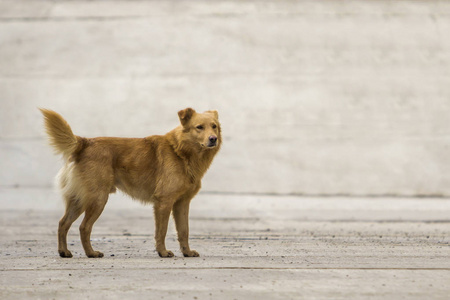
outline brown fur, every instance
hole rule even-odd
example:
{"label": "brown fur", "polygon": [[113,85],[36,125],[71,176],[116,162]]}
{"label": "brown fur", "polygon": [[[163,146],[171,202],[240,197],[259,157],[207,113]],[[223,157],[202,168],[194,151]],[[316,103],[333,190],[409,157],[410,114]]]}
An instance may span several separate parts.
{"label": "brown fur", "polygon": [[51,142],[57,153],[63,154],[66,162],[58,175],[66,207],[65,213],[59,223],[58,234],[58,250],[61,257],[73,257],[67,246],[67,233],[73,222],[84,212],[85,216],[80,226],[80,238],[87,257],[103,257],[103,253],[93,250],[90,241],[92,227],[101,214],[107,202],[109,194],[115,192],[117,188],[134,198],[144,203],[153,203],[154,207],[156,250],[161,257],[172,257],[173,253],[165,248],[165,239],[169,217],[172,211],[176,227],[181,250],[184,256],[200,256],[197,252],[190,249],[188,242],[189,229],[188,225],[189,203],[201,188],[201,180],[221,146],[221,133],[217,110],[197,113],[191,107],[178,112],[181,125],[164,135],[157,135],[144,138],[123,138],[109,137],[87,138],[75,136],[67,122],[58,114],[52,110],[41,109],[45,120],[45,126]]}

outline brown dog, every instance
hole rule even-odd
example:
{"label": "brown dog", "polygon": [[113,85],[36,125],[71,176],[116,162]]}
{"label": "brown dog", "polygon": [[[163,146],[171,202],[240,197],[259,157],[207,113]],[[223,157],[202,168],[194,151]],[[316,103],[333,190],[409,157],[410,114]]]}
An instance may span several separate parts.
{"label": "brown dog", "polygon": [[58,175],[66,206],[65,214],[59,222],[58,235],[58,250],[61,257],[73,257],[67,246],[67,233],[73,222],[84,212],[85,216],[80,226],[80,238],[87,257],[103,257],[103,253],[93,250],[90,240],[92,227],[101,214],[110,194],[115,192],[117,188],[134,198],[144,203],[153,203],[154,207],[156,250],[161,257],[171,257],[175,255],[165,247],[165,239],[170,214],[173,214],[181,250],[185,257],[195,257],[200,255],[195,251],[190,249],[188,242],[189,230],[188,223],[189,203],[201,188],[201,180],[221,145],[221,132],[217,111],[208,111],[204,113],[196,113],[191,107],[178,112],[181,125],[164,135],[151,136],[144,138],[123,138],[109,137],[85,138],[74,135],[68,123],[57,113],[46,109],[41,109],[45,119],[45,125],[51,144],[57,152],[63,154],[66,162]]}

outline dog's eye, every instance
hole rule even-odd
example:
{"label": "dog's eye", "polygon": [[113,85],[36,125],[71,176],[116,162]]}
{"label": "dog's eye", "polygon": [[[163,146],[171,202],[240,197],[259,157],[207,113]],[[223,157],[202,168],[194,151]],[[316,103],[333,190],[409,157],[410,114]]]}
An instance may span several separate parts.
{"label": "dog's eye", "polygon": [[196,128],[200,130],[203,130],[205,128],[201,125],[198,125]]}
{"label": "dog's eye", "polygon": [[217,127],[217,125],[213,124],[212,127],[214,129],[218,128]]}

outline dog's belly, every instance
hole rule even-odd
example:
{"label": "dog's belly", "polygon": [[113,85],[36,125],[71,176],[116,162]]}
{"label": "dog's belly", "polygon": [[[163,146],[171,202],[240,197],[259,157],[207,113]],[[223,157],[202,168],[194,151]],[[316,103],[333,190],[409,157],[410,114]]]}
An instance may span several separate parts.
{"label": "dog's belly", "polygon": [[168,183],[160,183],[158,186],[154,185],[154,182],[148,182],[145,184],[136,184],[132,182],[128,182],[124,181],[116,180],[115,186],[120,190],[134,199],[146,204],[153,203],[162,199],[171,199],[175,201],[180,198],[189,195],[193,196],[198,192],[201,186],[200,182],[193,183],[187,180],[178,180],[175,185],[173,181]]}
{"label": "dog's belly", "polygon": [[149,203],[153,202],[154,189],[152,189],[149,187],[137,187],[133,185],[128,183],[129,184],[119,181],[117,181],[115,185],[119,190],[133,198],[133,199],[138,200],[144,203]]}

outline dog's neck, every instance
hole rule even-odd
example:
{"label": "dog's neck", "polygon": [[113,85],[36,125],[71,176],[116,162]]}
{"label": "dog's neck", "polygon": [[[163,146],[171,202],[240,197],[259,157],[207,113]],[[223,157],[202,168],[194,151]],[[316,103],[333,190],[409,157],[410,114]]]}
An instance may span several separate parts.
{"label": "dog's neck", "polygon": [[199,144],[193,143],[189,141],[182,138],[182,127],[178,127],[166,134],[167,139],[169,143],[172,147],[174,151],[180,159],[184,162],[185,166],[186,173],[190,176],[192,183],[200,182],[207,170],[211,164],[215,156],[220,148],[221,142],[220,140],[218,146],[212,149],[206,149]]}

